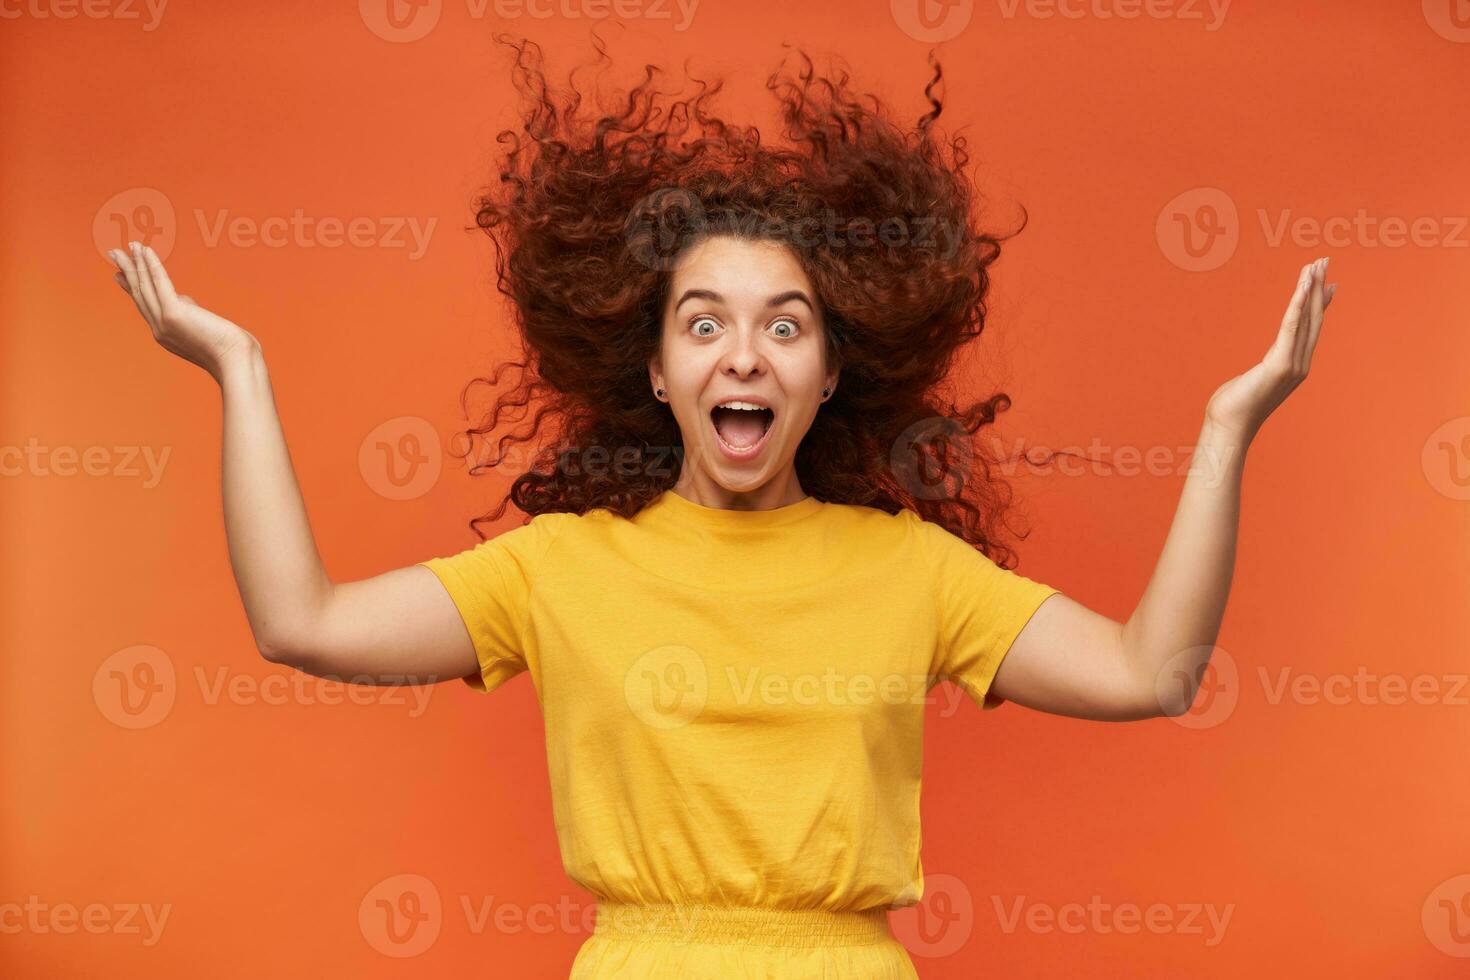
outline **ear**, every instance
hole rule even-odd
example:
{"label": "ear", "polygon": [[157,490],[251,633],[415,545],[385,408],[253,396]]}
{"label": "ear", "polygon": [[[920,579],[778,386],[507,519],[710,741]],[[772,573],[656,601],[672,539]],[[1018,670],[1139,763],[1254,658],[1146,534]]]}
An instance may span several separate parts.
{"label": "ear", "polygon": [[838,377],[840,376],[840,369],[829,373],[824,380],[824,387],[830,392],[835,394]]}
{"label": "ear", "polygon": [[661,384],[662,367],[658,354],[655,354],[649,358],[648,369],[651,390],[656,390],[660,387],[667,387]]}

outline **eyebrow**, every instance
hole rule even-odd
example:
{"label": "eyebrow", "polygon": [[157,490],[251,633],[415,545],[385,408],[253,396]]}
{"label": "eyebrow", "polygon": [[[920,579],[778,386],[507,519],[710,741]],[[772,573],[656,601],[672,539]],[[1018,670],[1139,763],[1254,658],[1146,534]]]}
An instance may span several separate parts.
{"label": "eyebrow", "polygon": [[[776,307],[792,301],[801,301],[815,314],[815,310],[811,301],[802,290],[796,289],[778,294],[770,298],[767,303],[768,308]],[[707,289],[692,288],[686,290],[675,305],[673,312],[677,313],[678,309],[684,302],[694,299],[705,299],[718,303],[725,303],[724,297],[718,293]]]}

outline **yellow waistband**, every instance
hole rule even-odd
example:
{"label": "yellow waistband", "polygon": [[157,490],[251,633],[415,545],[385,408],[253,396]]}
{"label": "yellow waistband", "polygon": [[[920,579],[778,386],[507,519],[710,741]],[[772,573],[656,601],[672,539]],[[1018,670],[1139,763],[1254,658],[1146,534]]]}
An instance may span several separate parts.
{"label": "yellow waistband", "polygon": [[594,933],[609,938],[659,939],[688,942],[735,942],[785,946],[865,945],[891,939],[885,908],[859,911],[790,910],[759,907],[719,907],[700,905],[598,903]]}

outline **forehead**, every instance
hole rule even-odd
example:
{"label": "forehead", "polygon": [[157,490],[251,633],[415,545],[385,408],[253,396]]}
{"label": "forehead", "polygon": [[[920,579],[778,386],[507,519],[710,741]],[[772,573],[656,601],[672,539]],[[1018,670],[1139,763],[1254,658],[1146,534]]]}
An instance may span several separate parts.
{"label": "forehead", "polygon": [[680,257],[673,270],[670,293],[673,301],[687,288],[709,288],[718,291],[732,304],[747,302],[762,303],[774,292],[799,288],[811,292],[811,284],[795,253],[784,243],[768,240],[754,240],[725,236],[712,236],[690,246]]}

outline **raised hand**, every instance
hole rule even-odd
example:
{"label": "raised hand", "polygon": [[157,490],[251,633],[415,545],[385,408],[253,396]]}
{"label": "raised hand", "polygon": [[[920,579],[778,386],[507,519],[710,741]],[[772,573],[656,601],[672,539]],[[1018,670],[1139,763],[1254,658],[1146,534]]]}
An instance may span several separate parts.
{"label": "raised hand", "polygon": [[1337,284],[1325,285],[1328,258],[1321,258],[1304,267],[1273,344],[1261,362],[1224,384],[1212,395],[1206,410],[1207,421],[1227,437],[1239,440],[1240,445],[1248,444],[1269,415],[1306,378],[1327,307],[1335,293]]}
{"label": "raised hand", "polygon": [[151,248],[133,241],[128,252],[117,249],[110,250],[107,255],[119,267],[113,278],[131,298],[149,326],[156,341],[167,350],[205,369],[218,381],[221,377],[222,366],[228,358],[257,344],[256,337],[234,323],[201,307],[190,296],[177,294],[161,261]]}

